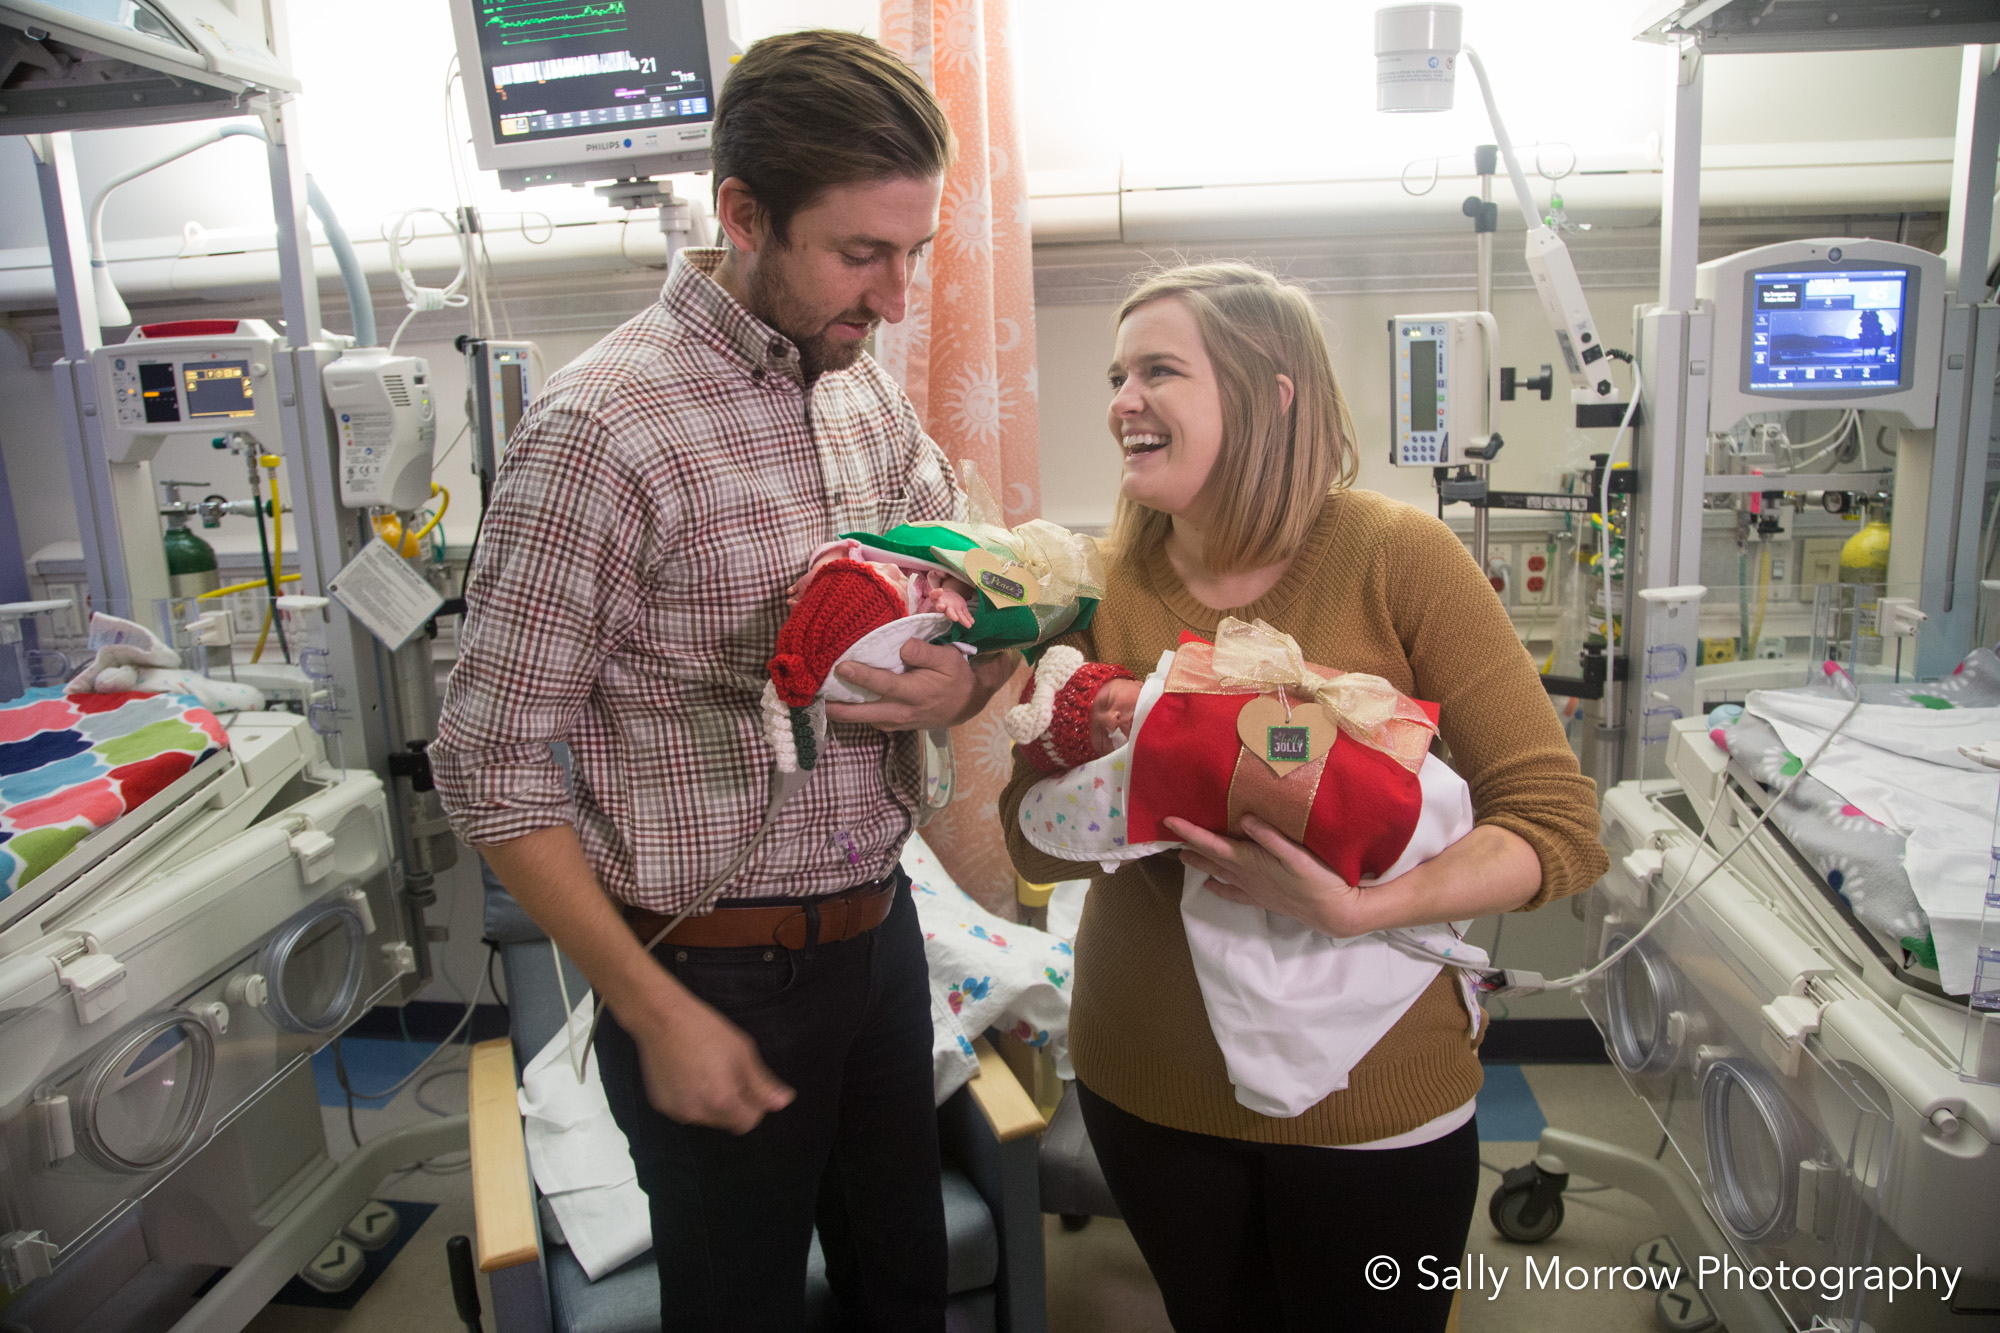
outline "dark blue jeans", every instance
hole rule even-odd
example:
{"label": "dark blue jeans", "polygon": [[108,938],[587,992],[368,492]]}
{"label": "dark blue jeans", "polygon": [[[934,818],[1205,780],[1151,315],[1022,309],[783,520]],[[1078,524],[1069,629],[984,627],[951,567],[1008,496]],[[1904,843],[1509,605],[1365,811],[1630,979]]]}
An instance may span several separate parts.
{"label": "dark blue jeans", "polygon": [[878,1330],[942,1330],[947,1261],[932,1080],[930,998],[923,939],[906,879],[899,870],[896,902],[883,925],[850,940],[795,949],[657,949],[654,956],[690,990],[748,1033],[775,1075],[797,1092],[796,1100],[745,1135],[680,1124],[655,1111],[646,1099],[633,1040],[606,1010],[595,1044],[611,1112],[630,1143],[639,1184],[649,1198],[665,1330],[796,1330],[803,1327],[805,1276],[812,1230],[818,1228],[839,1325]]}

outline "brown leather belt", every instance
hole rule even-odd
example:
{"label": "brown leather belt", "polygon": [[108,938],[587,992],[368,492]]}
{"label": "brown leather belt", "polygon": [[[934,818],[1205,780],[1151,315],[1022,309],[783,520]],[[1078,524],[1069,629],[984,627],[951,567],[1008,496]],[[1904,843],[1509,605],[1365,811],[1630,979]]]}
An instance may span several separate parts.
{"label": "brown leather belt", "polygon": [[[898,878],[893,874],[883,880],[859,886],[806,903],[795,901],[769,905],[723,903],[708,915],[687,918],[659,943],[684,948],[744,948],[778,946],[793,950],[808,947],[809,907],[819,915],[818,942],[827,943],[848,940],[876,927],[886,919],[895,901]],[[642,944],[649,942],[674,916],[625,904],[622,914]]]}

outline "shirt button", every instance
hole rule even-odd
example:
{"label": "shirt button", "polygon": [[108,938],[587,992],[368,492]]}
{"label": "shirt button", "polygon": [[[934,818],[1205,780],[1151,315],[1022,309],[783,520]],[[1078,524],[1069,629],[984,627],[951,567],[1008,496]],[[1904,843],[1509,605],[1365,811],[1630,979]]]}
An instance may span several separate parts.
{"label": "shirt button", "polygon": [[751,373],[753,380],[761,383],[766,377],[766,371],[764,367],[760,366],[753,369]]}
{"label": "shirt button", "polygon": [[784,357],[787,353],[787,346],[783,341],[774,339],[768,346],[769,354],[775,357]]}

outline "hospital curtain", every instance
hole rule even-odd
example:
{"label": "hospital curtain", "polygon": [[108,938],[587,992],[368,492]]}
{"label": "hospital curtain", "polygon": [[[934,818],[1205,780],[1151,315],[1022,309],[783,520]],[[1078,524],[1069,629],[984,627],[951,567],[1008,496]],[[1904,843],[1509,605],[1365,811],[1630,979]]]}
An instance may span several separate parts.
{"label": "hospital curtain", "polygon": [[[935,92],[957,136],[957,159],[945,182],[939,236],[913,280],[906,320],[880,329],[876,355],[904,387],[927,429],[952,461],[970,460],[1005,510],[1010,526],[1040,515],[1032,259],[1023,126],[1019,110],[1010,0],[881,0],[883,43],[910,63]],[[953,803],[925,832],[947,871],[984,906],[1012,917],[1013,879],[998,820],[997,798],[1011,770],[1010,746],[1000,726],[1000,713],[1018,694],[1018,684],[1003,690],[984,714],[954,731],[958,792]]]}

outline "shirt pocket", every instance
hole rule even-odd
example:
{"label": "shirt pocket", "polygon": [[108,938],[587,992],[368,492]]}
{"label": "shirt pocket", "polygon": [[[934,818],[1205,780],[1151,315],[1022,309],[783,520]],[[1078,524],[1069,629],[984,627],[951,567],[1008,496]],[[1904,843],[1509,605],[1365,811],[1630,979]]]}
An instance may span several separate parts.
{"label": "shirt pocket", "polygon": [[876,534],[884,534],[908,521],[912,501],[907,489],[897,487],[874,498],[874,520],[862,529]]}

